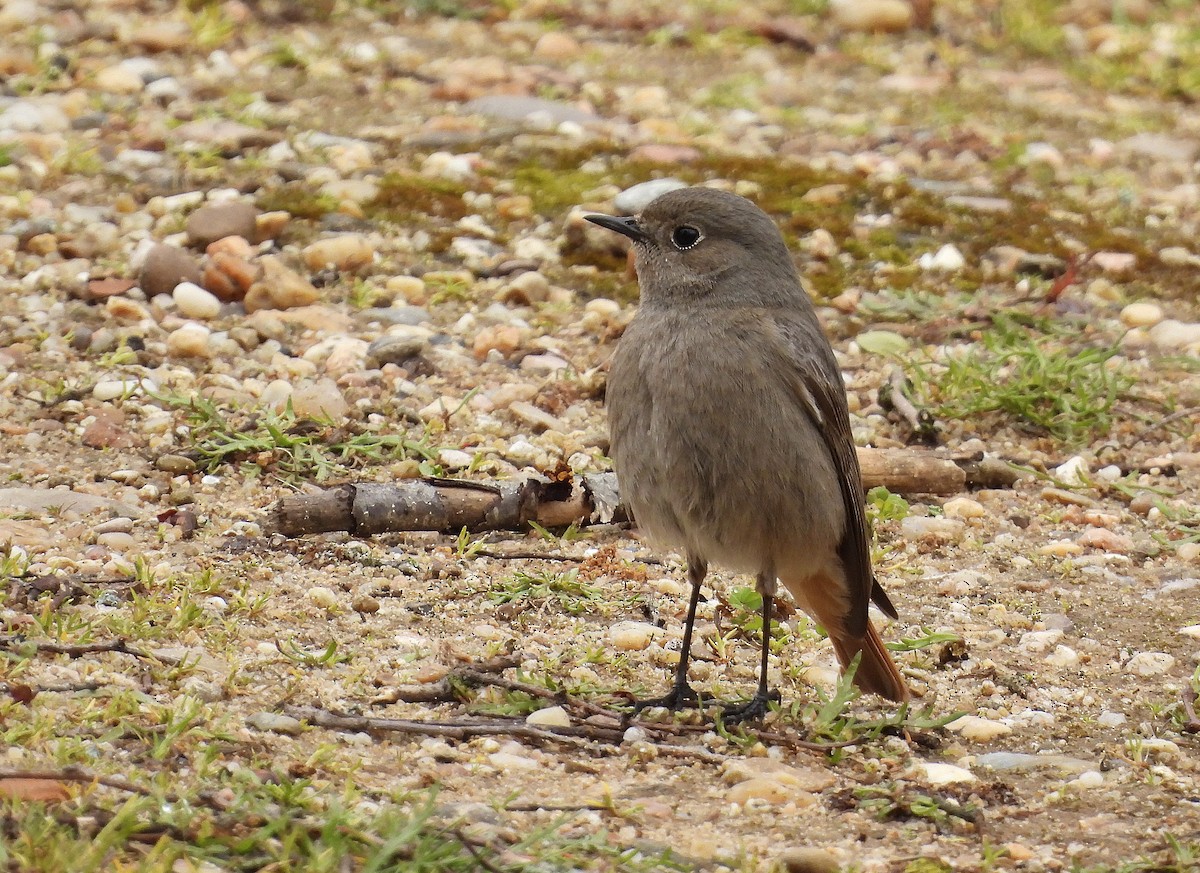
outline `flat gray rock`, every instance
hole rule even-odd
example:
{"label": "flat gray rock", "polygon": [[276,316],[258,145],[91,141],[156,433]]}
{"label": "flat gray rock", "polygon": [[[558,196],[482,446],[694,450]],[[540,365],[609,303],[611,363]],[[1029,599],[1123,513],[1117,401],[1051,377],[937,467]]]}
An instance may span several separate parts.
{"label": "flat gray rock", "polygon": [[85,513],[100,510],[111,510],[127,517],[135,517],[141,513],[135,508],[112,499],[88,494],[83,494],[64,489],[5,488],[0,490],[0,510],[15,510],[37,512],[42,512],[52,509],[59,509]]}
{"label": "flat gray rock", "polygon": [[491,95],[474,99],[463,105],[464,113],[482,115],[502,120],[530,122],[544,119],[553,125],[568,122],[583,124],[598,121],[599,117],[567,103],[517,95]]}

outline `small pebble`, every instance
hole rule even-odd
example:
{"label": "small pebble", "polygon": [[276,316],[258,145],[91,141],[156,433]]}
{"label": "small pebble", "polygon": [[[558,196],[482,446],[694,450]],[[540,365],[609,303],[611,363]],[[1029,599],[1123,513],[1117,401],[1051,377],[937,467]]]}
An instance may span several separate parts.
{"label": "small pebble", "polygon": [[351,602],[351,608],[356,612],[362,614],[374,614],[380,611],[380,602],[375,598],[368,595],[356,595]]}
{"label": "small pebble", "polygon": [[562,706],[551,706],[534,711],[527,716],[526,723],[530,725],[552,727],[570,727],[572,723],[569,714]]}
{"label": "small pebble", "polygon": [[663,630],[657,626],[646,622],[632,621],[622,621],[609,628],[609,639],[617,649],[628,651],[636,651],[646,649],[654,638],[662,636]]}
{"label": "small pebble", "polygon": [[1104,786],[1104,778],[1103,774],[1095,770],[1087,770],[1074,779],[1067,783],[1069,787],[1079,790],[1085,790]]}
{"label": "small pebble", "polygon": [[195,471],[197,467],[195,461],[190,458],[181,455],[168,453],[158,456],[155,460],[156,469],[175,475],[187,474]]}
{"label": "small pebble", "polygon": [[1124,667],[1125,672],[1136,676],[1147,677],[1161,675],[1171,670],[1175,664],[1175,659],[1172,655],[1161,652],[1140,652],[1131,657]]}
{"label": "small pebble", "polygon": [[190,322],[180,327],[167,336],[167,349],[171,355],[179,357],[208,357],[211,353],[209,342],[211,331],[205,326]]}
{"label": "small pebble", "polygon": [[901,523],[901,532],[905,539],[950,542],[956,542],[962,539],[964,531],[964,523],[960,520],[934,516],[910,516],[903,519]]}
{"label": "small pebble", "polygon": [[958,783],[969,783],[977,781],[977,777],[968,769],[951,764],[936,762],[920,762],[920,766],[923,771],[924,780],[930,785],[937,786]]}
{"label": "small pebble", "polygon": [[330,268],[340,271],[352,271],[372,263],[375,255],[374,246],[362,235],[348,233],[317,240],[306,247],[302,254],[305,265],[312,271]]}
{"label": "small pebble", "polygon": [[132,548],[135,544],[134,538],[130,533],[117,532],[100,534],[96,538],[97,544],[116,552],[123,552]]}
{"label": "small pebble", "polygon": [[951,244],[943,245],[936,253],[924,253],[918,260],[918,266],[927,271],[948,272],[960,271],[965,265],[965,259],[959,250]]}
{"label": "small pebble", "polygon": [[1062,669],[1071,669],[1077,667],[1080,662],[1080,657],[1076,651],[1070,647],[1063,645],[1058,645],[1051,654],[1047,655],[1044,661],[1050,665]]}
{"label": "small pebble", "polygon": [[227,202],[202,206],[191,213],[185,222],[185,230],[189,243],[198,248],[203,249],[220,239],[231,236],[239,236],[247,240],[253,241],[256,235],[256,217],[259,211],[252,204],[241,201]]}
{"label": "small pebble", "polygon": [[498,751],[488,755],[488,762],[498,770],[504,772],[534,770],[541,766],[538,761],[525,755],[504,751]]}
{"label": "small pebble", "polygon": [[998,721],[975,716],[967,715],[959,718],[947,725],[950,730],[958,732],[966,739],[973,742],[985,743],[995,739],[1012,733],[1011,727]]}
{"label": "small pebble", "polygon": [[186,317],[201,320],[208,320],[216,317],[220,314],[221,302],[217,297],[197,284],[190,281],[183,281],[176,285],[173,291],[172,296],[182,315]]}
{"label": "small pebble", "polygon": [[1044,653],[1057,644],[1063,637],[1063,631],[1059,629],[1052,629],[1048,630],[1025,632],[1021,637],[1017,647],[1021,652],[1037,654]]}
{"label": "small pebble", "polygon": [[946,518],[966,519],[981,518],[987,515],[986,509],[978,501],[965,497],[958,497],[948,500],[943,506],[943,512]]}
{"label": "small pebble", "polygon": [[180,283],[199,283],[201,279],[200,269],[194,256],[189,252],[175,246],[163,244],[156,244],[146,253],[139,275],[139,285],[148,297],[172,293]]}
{"label": "small pebble", "polygon": [[124,517],[118,517],[98,524],[93,527],[93,532],[98,535],[112,532],[129,533],[133,531],[134,523],[132,519]]}
{"label": "small pebble", "polygon": [[258,712],[247,717],[246,722],[248,726],[257,730],[288,735],[299,735],[303,730],[303,724],[298,719],[282,714],[270,712]]}
{"label": "small pebble", "polygon": [[814,847],[805,847],[786,850],[777,859],[786,873],[838,873],[842,866],[828,850]]}
{"label": "small pebble", "polygon": [[1147,328],[1152,327],[1162,321],[1164,317],[1163,310],[1159,305],[1148,302],[1136,302],[1127,305],[1122,309],[1120,316],[1122,323],[1128,327],[1138,327]]}
{"label": "small pebble", "polygon": [[315,586],[310,588],[306,592],[306,597],[310,602],[319,607],[328,610],[332,610],[338,608],[338,595],[330,588],[323,586]]}
{"label": "small pebble", "polygon": [[290,268],[277,256],[263,256],[260,260],[263,275],[247,291],[244,301],[247,314],[263,309],[277,309],[284,310],[316,303],[320,298],[320,293],[308,280]]}
{"label": "small pebble", "polygon": [[1085,459],[1079,456],[1073,456],[1061,465],[1054,469],[1054,476],[1060,481],[1068,485],[1085,485],[1090,472],[1088,465]]}
{"label": "small pebble", "polygon": [[1098,527],[1090,527],[1077,538],[1078,545],[1088,548],[1093,548],[1112,553],[1127,554],[1133,550],[1134,544],[1130,538],[1107,529]]}

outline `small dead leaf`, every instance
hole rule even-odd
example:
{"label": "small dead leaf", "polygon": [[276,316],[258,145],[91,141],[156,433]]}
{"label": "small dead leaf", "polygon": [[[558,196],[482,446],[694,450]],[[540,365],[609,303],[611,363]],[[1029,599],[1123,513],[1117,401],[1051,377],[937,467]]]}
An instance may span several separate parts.
{"label": "small dead leaf", "polygon": [[103,299],[122,294],[132,288],[136,284],[135,280],[111,277],[102,279],[95,279],[88,282],[88,293],[92,299]]}

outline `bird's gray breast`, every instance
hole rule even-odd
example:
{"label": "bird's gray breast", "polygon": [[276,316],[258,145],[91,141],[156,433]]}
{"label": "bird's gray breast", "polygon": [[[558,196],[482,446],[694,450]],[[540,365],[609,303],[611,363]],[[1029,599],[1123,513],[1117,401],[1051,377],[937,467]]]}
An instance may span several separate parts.
{"label": "bird's gray breast", "polygon": [[761,314],[716,311],[697,318],[693,312],[640,312],[622,339],[610,373],[608,396],[613,458],[623,496],[640,526],[655,540],[738,571],[755,572],[768,566],[800,570],[830,560],[845,524],[845,513],[834,467],[820,431],[796,396],[761,323]]}

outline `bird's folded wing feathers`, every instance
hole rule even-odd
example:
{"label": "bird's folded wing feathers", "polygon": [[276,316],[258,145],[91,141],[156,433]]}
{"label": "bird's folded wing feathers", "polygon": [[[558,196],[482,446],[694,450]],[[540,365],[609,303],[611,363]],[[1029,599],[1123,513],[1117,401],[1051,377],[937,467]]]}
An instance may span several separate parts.
{"label": "bird's folded wing feathers", "polygon": [[816,426],[836,470],[846,516],[846,529],[838,549],[850,589],[851,609],[846,619],[845,632],[858,638],[866,634],[869,603],[873,597],[883,610],[895,614],[887,597],[875,582],[870,560],[870,531],[865,513],[860,471],[839,371],[831,352],[826,354],[827,342],[816,325],[810,326],[787,320],[779,325],[785,371],[793,375],[790,384],[793,395]]}

